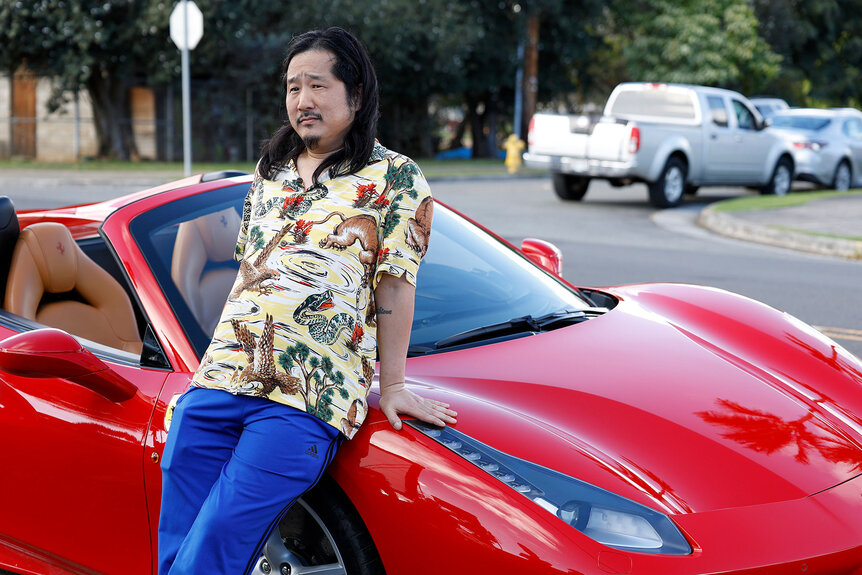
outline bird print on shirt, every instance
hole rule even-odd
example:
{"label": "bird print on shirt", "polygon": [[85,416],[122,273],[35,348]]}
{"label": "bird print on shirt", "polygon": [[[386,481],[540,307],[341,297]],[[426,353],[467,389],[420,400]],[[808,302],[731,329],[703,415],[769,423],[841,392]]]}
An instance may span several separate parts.
{"label": "bird print on shirt", "polygon": [[266,397],[277,388],[283,393],[287,395],[294,393],[299,389],[300,379],[287,373],[277,371],[274,353],[274,328],[272,315],[267,314],[260,338],[256,340],[247,327],[235,319],[230,320],[238,342],[246,355],[248,363],[238,372],[234,372],[235,382],[238,386],[256,382],[260,384],[258,395]]}
{"label": "bird print on shirt", "polygon": [[267,261],[272,252],[282,239],[293,226],[293,222],[288,222],[273,237],[263,249],[252,264],[247,259],[243,259],[240,264],[240,271],[241,281],[235,285],[228,298],[233,299],[239,296],[243,291],[250,290],[256,291],[262,295],[268,295],[271,291],[271,286],[262,285],[264,281],[280,278],[279,272],[274,269],[267,267]]}

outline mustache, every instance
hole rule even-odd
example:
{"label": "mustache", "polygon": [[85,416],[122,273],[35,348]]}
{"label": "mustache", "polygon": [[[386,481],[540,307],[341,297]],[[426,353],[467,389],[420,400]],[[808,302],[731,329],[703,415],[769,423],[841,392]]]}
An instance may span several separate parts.
{"label": "mustache", "polygon": [[299,114],[296,121],[298,122],[304,120],[302,119],[311,118],[319,120],[322,120],[322,116],[320,114],[313,112],[304,112],[300,114]]}

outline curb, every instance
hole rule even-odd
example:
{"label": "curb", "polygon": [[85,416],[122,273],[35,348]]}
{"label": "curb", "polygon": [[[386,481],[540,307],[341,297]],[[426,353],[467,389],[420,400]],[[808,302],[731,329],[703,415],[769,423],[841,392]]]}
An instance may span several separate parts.
{"label": "curb", "polygon": [[697,221],[699,225],[715,233],[733,238],[822,255],[833,256],[856,260],[862,260],[862,241],[858,241],[796,232],[788,230],[783,230],[753,223],[743,219],[734,217],[727,212],[717,211],[711,206],[701,211]]}

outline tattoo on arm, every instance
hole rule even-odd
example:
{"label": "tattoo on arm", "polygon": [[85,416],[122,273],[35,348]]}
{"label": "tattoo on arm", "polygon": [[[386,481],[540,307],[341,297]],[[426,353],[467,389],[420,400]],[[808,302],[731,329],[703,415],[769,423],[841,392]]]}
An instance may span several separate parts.
{"label": "tattoo on arm", "polygon": [[386,309],[378,306],[376,310],[377,314],[388,315],[392,314],[392,310],[390,309]]}

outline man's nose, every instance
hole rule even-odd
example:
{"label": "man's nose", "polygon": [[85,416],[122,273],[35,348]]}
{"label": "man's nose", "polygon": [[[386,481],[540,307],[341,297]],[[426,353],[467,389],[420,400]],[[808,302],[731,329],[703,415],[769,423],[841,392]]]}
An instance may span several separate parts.
{"label": "man's nose", "polygon": [[314,104],[312,95],[310,90],[304,88],[300,88],[297,99],[297,105],[299,109],[309,109],[313,108]]}

